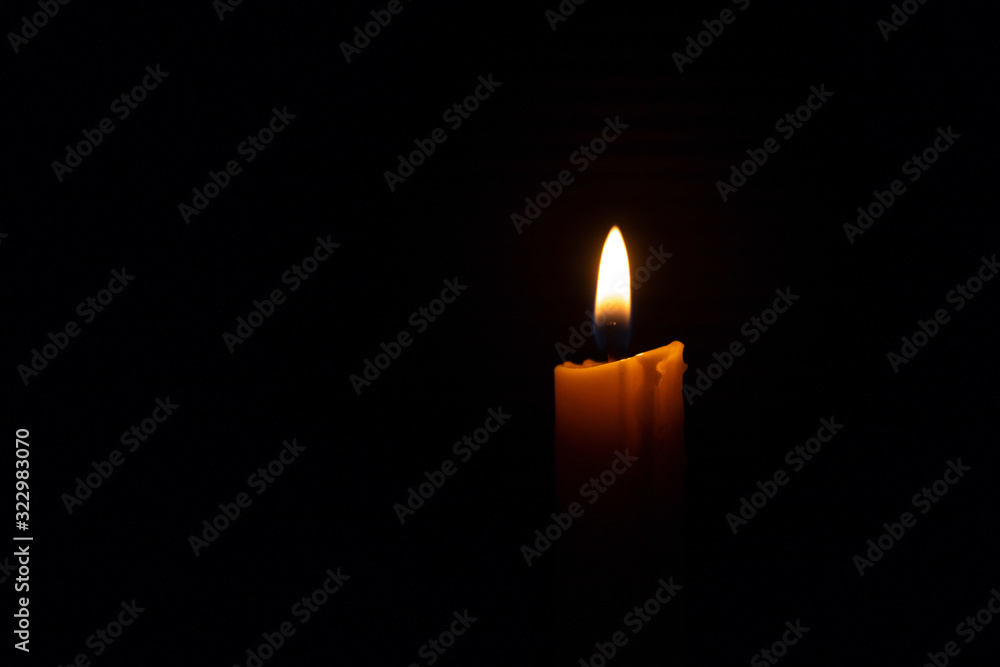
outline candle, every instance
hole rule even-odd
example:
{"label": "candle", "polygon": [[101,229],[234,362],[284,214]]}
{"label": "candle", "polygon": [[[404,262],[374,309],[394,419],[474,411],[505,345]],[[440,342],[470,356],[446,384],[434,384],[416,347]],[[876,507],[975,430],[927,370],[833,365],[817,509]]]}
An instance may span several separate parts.
{"label": "candle", "polygon": [[[680,527],[685,459],[683,431],[683,343],[677,342],[628,358],[624,355],[628,342],[631,310],[630,278],[627,251],[617,226],[607,236],[600,263],[594,313],[595,340],[608,352],[609,361],[566,362],[555,368],[556,489],[560,508],[577,519],[561,541],[561,554],[556,564],[563,640],[570,656],[584,655],[607,631],[606,610],[628,608],[636,591],[663,577],[684,574]],[[674,617],[670,627],[683,628],[683,620]]]}
{"label": "candle", "polygon": [[[676,342],[632,357],[604,362],[586,361],[581,364],[567,362],[555,368],[555,418],[557,495],[563,508],[573,502],[600,504],[603,514],[617,515],[620,520],[640,518],[663,528],[663,520],[679,520],[683,497],[684,449],[682,377],[687,366],[683,360],[683,343]],[[600,264],[594,314],[596,338],[615,360],[628,343],[631,305],[628,258],[621,232],[614,226],[605,243]],[[624,489],[612,489],[620,481]]]}

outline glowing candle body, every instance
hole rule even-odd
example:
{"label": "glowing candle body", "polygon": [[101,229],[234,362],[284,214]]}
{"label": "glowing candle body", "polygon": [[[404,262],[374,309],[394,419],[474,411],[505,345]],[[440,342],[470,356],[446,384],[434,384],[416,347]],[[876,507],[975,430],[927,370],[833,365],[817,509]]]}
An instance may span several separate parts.
{"label": "glowing candle body", "polygon": [[[684,452],[683,344],[678,342],[627,358],[617,358],[627,348],[631,310],[630,277],[626,248],[619,228],[613,227],[604,245],[597,279],[594,332],[598,346],[608,351],[609,362],[565,363],[554,368],[555,393],[556,487],[563,525],[570,525],[562,539],[562,559],[558,566],[563,617],[567,620],[567,642],[576,648],[605,628],[593,620],[602,613],[629,604],[622,592],[635,590],[652,575],[684,566],[680,524],[683,508]],[[576,524],[566,524],[570,515],[579,519]]]}
{"label": "glowing candle body", "polygon": [[[606,363],[586,361],[582,364],[567,362],[555,368],[555,418],[557,491],[561,505],[580,500],[580,486],[610,467],[616,459],[616,451],[638,459],[634,470],[621,473],[622,480],[630,486],[640,486],[637,497],[650,504],[646,511],[654,515],[670,514],[679,509],[682,500],[685,459],[683,429],[684,411],[682,389],[683,374],[687,367],[683,360],[683,343],[674,343],[630,358]],[[617,474],[625,464],[619,463],[613,469]]]}
{"label": "glowing candle body", "polygon": [[594,338],[608,350],[610,360],[606,363],[587,361],[580,365],[569,362],[555,368],[557,494],[563,506],[586,494],[596,503],[593,493],[616,482],[619,475],[629,475],[628,494],[616,494],[615,501],[602,503],[602,514],[613,520],[642,519],[650,528],[673,516],[678,519],[683,493],[684,452],[682,376],[687,367],[683,360],[683,343],[677,342],[633,357],[615,360],[627,344],[631,312],[630,275],[626,246],[620,230],[613,226],[605,242],[599,266],[595,304]]}

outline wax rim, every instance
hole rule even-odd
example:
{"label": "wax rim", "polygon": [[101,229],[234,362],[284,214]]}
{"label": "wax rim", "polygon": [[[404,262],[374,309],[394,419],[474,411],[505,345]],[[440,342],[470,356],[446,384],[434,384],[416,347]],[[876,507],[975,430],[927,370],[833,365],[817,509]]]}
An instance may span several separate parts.
{"label": "wax rim", "polygon": [[567,361],[555,367],[557,369],[577,370],[607,366],[635,359],[651,353],[673,347],[675,344],[680,346],[679,354],[683,355],[684,344],[676,340],[670,343],[623,359],[619,359],[612,362],[606,361],[602,362],[589,359],[584,360],[581,365],[571,361]]}

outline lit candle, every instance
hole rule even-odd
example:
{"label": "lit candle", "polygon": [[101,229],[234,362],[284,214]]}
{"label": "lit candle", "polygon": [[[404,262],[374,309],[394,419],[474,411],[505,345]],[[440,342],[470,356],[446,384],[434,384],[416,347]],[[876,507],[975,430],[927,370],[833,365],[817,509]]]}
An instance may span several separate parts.
{"label": "lit candle", "polygon": [[[582,364],[567,362],[555,368],[555,420],[557,492],[561,507],[573,502],[593,503],[603,509],[599,513],[622,520],[641,519],[663,529],[663,520],[673,523],[680,518],[683,497],[684,453],[682,376],[687,367],[683,360],[683,343],[677,342],[628,358],[621,358],[628,340],[630,321],[630,276],[626,249],[620,231],[614,226],[608,236],[601,258],[594,315],[597,339],[609,349],[609,362],[586,361]],[[610,488],[609,484],[626,486],[628,490]],[[608,492],[608,501],[599,497]]]}

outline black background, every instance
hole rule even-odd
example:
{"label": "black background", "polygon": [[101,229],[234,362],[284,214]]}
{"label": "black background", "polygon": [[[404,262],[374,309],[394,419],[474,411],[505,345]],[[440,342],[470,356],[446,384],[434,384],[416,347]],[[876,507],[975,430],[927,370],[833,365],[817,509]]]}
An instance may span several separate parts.
{"label": "black background", "polygon": [[[628,595],[641,604],[670,575],[684,585],[671,614],[653,620],[609,664],[745,664],[798,618],[811,629],[781,664],[924,664],[926,653],[960,640],[959,665],[992,665],[1000,644],[995,622],[968,646],[955,635],[955,624],[979,610],[998,584],[995,328],[999,286],[991,282],[957,313],[945,296],[999,250],[995,224],[995,8],[929,1],[886,41],[875,24],[893,11],[890,3],[683,3],[586,2],[553,31],[543,13],[558,3],[412,2],[348,64],[338,47],[384,3],[243,3],[221,20],[206,0],[182,5],[70,2],[17,52],[0,53],[8,111],[3,154],[6,191],[0,254],[3,291],[4,425],[31,430],[31,654],[14,651],[17,664],[68,664],[83,651],[97,664],[245,664],[246,654],[337,566],[352,579],[265,664],[426,665],[417,650],[466,608],[478,620],[438,662],[442,665],[575,665],[620,628],[626,608],[593,608],[598,633],[587,643],[566,642],[556,586],[559,544],[529,569],[518,551],[553,512],[553,366],[592,303],[600,248],[612,223],[621,227],[634,267],[660,245],[673,256],[633,296],[633,353],[682,340],[689,383],[774,300],[774,290],[788,288],[801,298],[687,410],[686,571],[658,571]],[[851,560],[957,458],[973,469],[862,578]],[[832,415],[844,430],[735,536],[724,518]],[[500,405],[512,419],[403,526],[392,508]],[[307,450],[197,558],[187,540],[293,437]],[[940,126],[962,136],[868,231],[850,244],[842,227],[934,139]],[[221,337],[327,235],[342,246],[231,355]],[[488,74],[502,85],[393,193],[382,176]],[[74,171],[58,181],[51,166],[157,63],[170,75]],[[270,117],[275,106],[297,116],[189,225],[177,211]],[[455,277],[469,288],[359,396],[348,379],[402,331],[414,332],[407,319]],[[137,278],[26,386],[17,371],[122,266]],[[181,407],[71,515],[61,500],[166,396]],[[599,132],[608,116],[629,127],[521,234],[510,219]],[[770,135],[782,148],[725,203],[715,184]],[[896,373],[885,356],[942,306],[953,319]],[[147,611],[99,658],[84,643],[132,598]],[[681,74],[671,56],[728,7],[737,19]],[[773,125],[822,85],[835,94],[792,138],[780,138]],[[0,13],[5,33],[39,8],[15,1]],[[572,360],[601,355],[591,341]]]}

